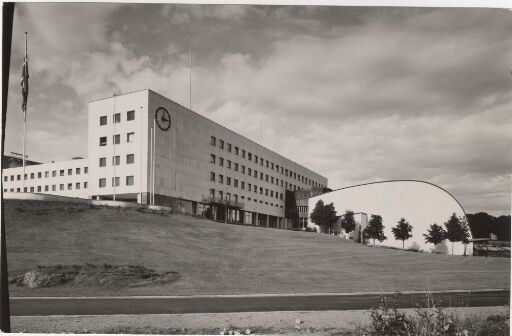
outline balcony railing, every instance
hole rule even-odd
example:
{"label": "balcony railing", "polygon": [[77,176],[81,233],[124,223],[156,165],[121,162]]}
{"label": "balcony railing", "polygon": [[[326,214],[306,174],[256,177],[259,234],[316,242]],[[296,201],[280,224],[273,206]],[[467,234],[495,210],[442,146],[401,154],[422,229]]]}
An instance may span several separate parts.
{"label": "balcony railing", "polygon": [[216,196],[202,196],[202,199],[203,203],[214,204],[219,204],[231,206],[231,207],[242,208],[244,207],[244,203],[230,199],[223,198]]}

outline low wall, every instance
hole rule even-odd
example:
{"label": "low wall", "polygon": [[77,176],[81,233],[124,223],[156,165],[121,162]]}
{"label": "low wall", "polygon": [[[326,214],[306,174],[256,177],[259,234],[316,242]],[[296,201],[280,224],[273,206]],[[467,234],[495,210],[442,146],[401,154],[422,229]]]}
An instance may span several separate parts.
{"label": "low wall", "polygon": [[3,193],[4,199],[21,200],[51,201],[73,203],[90,204],[100,206],[118,207],[127,208],[143,208],[147,206],[136,203],[130,202],[117,201],[105,200],[93,200],[81,198],[69,197],[57,195],[44,194],[40,193]]}

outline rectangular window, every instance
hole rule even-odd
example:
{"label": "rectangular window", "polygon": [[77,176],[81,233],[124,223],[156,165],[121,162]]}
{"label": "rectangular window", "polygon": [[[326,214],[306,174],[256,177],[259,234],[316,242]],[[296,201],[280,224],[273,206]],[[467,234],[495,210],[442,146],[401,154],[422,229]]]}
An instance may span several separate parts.
{"label": "rectangular window", "polygon": [[245,167],[243,164],[241,167],[241,171],[244,175],[245,173]]}
{"label": "rectangular window", "polygon": [[131,133],[127,133],[127,143],[133,143],[134,141],[134,132],[129,132]]}
{"label": "rectangular window", "polygon": [[254,155],[254,161],[257,165],[258,161],[258,156],[256,155]]}
{"label": "rectangular window", "polygon": [[81,168],[76,168],[75,170],[76,172],[75,173],[76,175],[80,175],[81,171]]}
{"label": "rectangular window", "polygon": [[59,187],[60,190],[64,190],[64,184],[60,184]]}
{"label": "rectangular window", "polygon": [[129,111],[127,111],[127,121],[135,120],[135,111],[133,110]]}
{"label": "rectangular window", "polygon": [[219,183],[223,183],[223,175],[220,175],[219,173]]}
{"label": "rectangular window", "polygon": [[107,124],[107,116],[101,116],[100,119],[100,126],[108,125]]}
{"label": "rectangular window", "polygon": [[250,191],[251,191],[252,187],[252,186],[249,182],[247,185],[247,190]]}
{"label": "rectangular window", "polygon": [[262,187],[258,188],[260,189],[260,194],[263,194],[263,188]]}
{"label": "rectangular window", "polygon": [[120,134],[117,134],[113,136],[113,143],[116,144],[120,144]]}
{"label": "rectangular window", "polygon": [[248,160],[251,161],[252,161],[252,154],[250,153],[248,153]]}
{"label": "rectangular window", "polygon": [[75,184],[75,189],[80,189],[80,183],[78,182],[76,183]]}
{"label": "rectangular window", "polygon": [[106,165],[106,159],[104,156],[103,158],[99,158],[99,167],[105,167]]}
{"label": "rectangular window", "polygon": [[222,140],[220,140],[219,145],[220,149],[224,149],[224,141]]}
{"label": "rectangular window", "polygon": [[210,162],[212,163],[216,163],[216,155],[212,154],[211,153],[211,158]]}
{"label": "rectangular window", "polygon": [[228,186],[231,185],[231,177],[227,177],[226,179],[226,183]]}
{"label": "rectangular window", "polygon": [[4,182],[7,182],[8,180],[8,176],[4,176]]}
{"label": "rectangular window", "polygon": [[232,152],[232,146],[229,142],[227,145],[227,148],[228,152]]}
{"label": "rectangular window", "polygon": [[45,192],[49,191],[49,187],[47,184],[45,187]]}
{"label": "rectangular window", "polygon": [[21,180],[21,176],[19,173],[17,176],[17,180]]}
{"label": "rectangular window", "polygon": [[211,146],[216,146],[216,137],[212,136],[211,137]]}
{"label": "rectangular window", "polygon": [[41,186],[37,186],[37,192],[41,192],[42,190]]}
{"label": "rectangular window", "polygon": [[127,186],[131,186],[134,185],[134,176],[126,176],[126,184]]}
{"label": "rectangular window", "polygon": [[263,180],[263,177],[264,175],[261,171],[260,173],[260,179]]}
{"label": "rectangular window", "polygon": [[113,177],[112,180],[112,184],[113,188],[114,186],[116,187],[120,186],[120,177]]}
{"label": "rectangular window", "polygon": [[221,157],[219,157],[219,165],[222,166],[224,165],[224,159]]}
{"label": "rectangular window", "polygon": [[264,160],[262,160],[264,159],[260,157],[260,165],[263,165]]}
{"label": "rectangular window", "polygon": [[72,169],[68,169],[68,176],[72,175]]}
{"label": "rectangular window", "polygon": [[33,193],[34,191],[34,187],[30,187],[30,192]]}
{"label": "rectangular window", "polygon": [[14,181],[14,175],[11,175],[10,177],[10,181]]}
{"label": "rectangular window", "polygon": [[248,175],[251,176],[252,174],[252,170],[249,166],[248,168]]}
{"label": "rectangular window", "polygon": [[238,171],[238,167],[239,167],[238,163],[234,163],[234,170],[237,171]]}
{"label": "rectangular window", "polygon": [[256,174],[259,173],[255,170],[253,170],[253,175],[256,179],[258,175]]}
{"label": "rectangular window", "polygon": [[227,168],[230,169],[231,169],[231,161],[229,160],[227,160]]}
{"label": "rectangular window", "polygon": [[120,123],[121,121],[121,114],[119,113],[117,113],[113,115],[113,122],[116,123]]}
{"label": "rectangular window", "polygon": [[99,181],[99,187],[101,188],[105,188],[106,186],[106,178],[100,178]]}
{"label": "rectangular window", "polygon": [[37,175],[38,178],[42,178],[42,172],[38,172]]}
{"label": "rectangular window", "polygon": [[52,191],[56,191],[56,185],[52,185]]}
{"label": "rectangular window", "polygon": [[221,201],[223,198],[223,191],[219,191],[219,197]]}
{"label": "rectangular window", "polygon": [[266,160],[266,167],[269,168],[269,162],[270,161]]}
{"label": "rectangular window", "polygon": [[127,154],[126,159],[126,163],[129,164],[133,164],[134,162],[134,154]]}
{"label": "rectangular window", "polygon": [[60,176],[64,176],[64,172],[66,172],[64,170],[60,170]]}
{"label": "rectangular window", "polygon": [[241,181],[241,189],[245,189],[245,182],[243,181]]}
{"label": "rectangular window", "polygon": [[253,191],[257,193],[257,187],[255,184],[253,187]]}
{"label": "rectangular window", "polygon": [[244,149],[242,149],[242,158],[245,158],[245,153],[246,153]]}
{"label": "rectangular window", "polygon": [[70,190],[72,190],[72,183],[68,183],[67,189]]}
{"label": "rectangular window", "polygon": [[28,180],[27,179],[28,174],[24,174],[24,180]]}
{"label": "rectangular window", "polygon": [[99,140],[99,146],[106,146],[107,144],[107,137],[100,137]]}
{"label": "rectangular window", "polygon": [[238,180],[236,179],[234,179],[234,187],[238,187]]}
{"label": "rectangular window", "polygon": [[120,165],[120,156],[113,156],[112,159],[112,164],[113,166],[117,166]]}
{"label": "rectangular window", "polygon": [[209,190],[210,194],[209,192],[210,199],[213,199],[215,196],[215,189],[211,189]]}
{"label": "rectangular window", "polygon": [[239,155],[239,149],[236,145],[235,147],[235,154],[238,155]]}
{"label": "rectangular window", "polygon": [[215,181],[215,174],[216,173],[212,172],[210,174],[210,179],[211,181]]}
{"label": "rectangular window", "polygon": [[88,167],[84,167],[84,174],[87,174],[88,172]]}
{"label": "rectangular window", "polygon": [[268,196],[269,192],[268,194],[268,190],[266,187],[265,191],[265,195]]}

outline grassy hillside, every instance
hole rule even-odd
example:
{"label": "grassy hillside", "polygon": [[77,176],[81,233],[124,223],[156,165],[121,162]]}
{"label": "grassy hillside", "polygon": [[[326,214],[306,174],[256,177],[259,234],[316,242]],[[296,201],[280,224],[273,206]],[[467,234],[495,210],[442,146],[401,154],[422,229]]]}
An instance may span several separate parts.
{"label": "grassy hillside", "polygon": [[188,216],[147,213],[131,209],[93,208],[83,205],[48,202],[7,200],[5,206],[9,273],[13,275],[32,269],[38,265],[108,264],[117,265],[142,265],[160,272],[173,271],[180,273],[180,280],[173,283],[115,290],[109,289],[60,287],[33,289],[11,286],[11,295],[166,295],[322,292],[381,291],[403,290],[509,288],[510,259],[436,255],[368,247],[328,235],[223,224]]}

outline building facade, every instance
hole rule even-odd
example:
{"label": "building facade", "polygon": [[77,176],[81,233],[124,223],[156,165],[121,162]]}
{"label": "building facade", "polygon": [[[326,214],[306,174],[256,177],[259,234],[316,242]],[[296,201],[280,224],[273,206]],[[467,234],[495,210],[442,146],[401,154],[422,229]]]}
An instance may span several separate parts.
{"label": "building facade", "polygon": [[[67,189],[70,183],[78,182],[55,181],[66,177],[78,179],[78,175],[66,175],[69,169],[67,165],[57,168],[45,168],[48,164],[37,165],[42,172],[59,170],[54,183],[40,181],[43,186],[56,184],[57,194],[64,195],[67,190],[71,196],[99,199],[107,199],[139,202],[143,204],[167,205],[185,212],[205,215],[217,221],[281,228],[290,228],[293,222],[285,217],[286,192],[294,192],[301,189],[322,188],[328,186],[326,178],[150,90],[143,90],[89,102],[88,127],[88,158],[80,162],[73,160],[66,163],[88,168],[87,173],[80,175],[81,183],[87,182],[87,187]],[[9,178],[4,183],[4,191],[18,190]],[[3,174],[12,175],[20,174],[7,169]],[[60,190],[60,184],[64,184],[64,190]],[[39,192],[36,184],[33,192]],[[64,176],[59,175],[64,168]]]}

